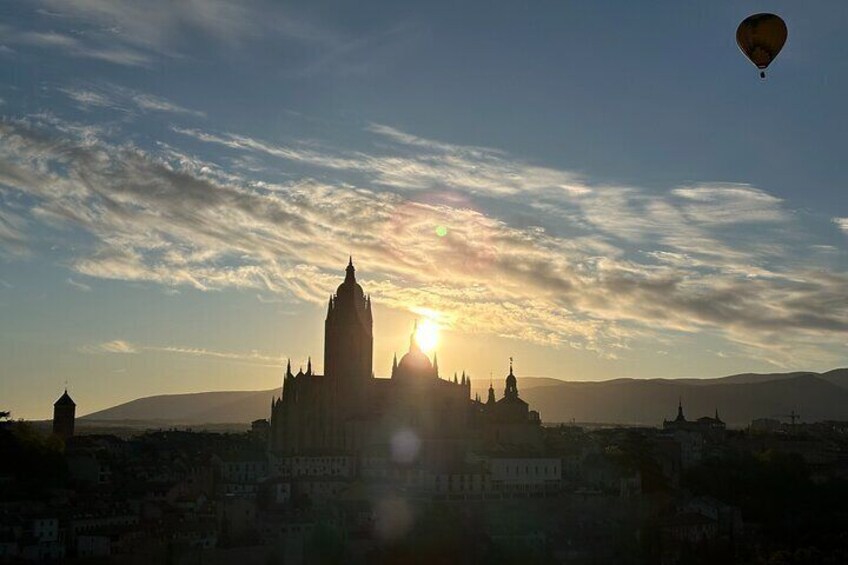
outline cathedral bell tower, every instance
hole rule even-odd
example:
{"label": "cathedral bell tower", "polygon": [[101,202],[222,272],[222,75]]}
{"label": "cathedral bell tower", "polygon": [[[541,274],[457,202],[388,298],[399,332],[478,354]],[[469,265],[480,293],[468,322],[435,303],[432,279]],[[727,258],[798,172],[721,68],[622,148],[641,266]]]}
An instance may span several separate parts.
{"label": "cathedral bell tower", "polygon": [[336,293],[330,297],[325,325],[324,375],[337,380],[336,387],[343,391],[372,377],[373,363],[373,324],[370,298],[366,297],[360,285],[356,281],[352,257],[347,267],[345,280],[337,289]]}
{"label": "cathedral bell tower", "polygon": [[53,433],[66,441],[74,435],[75,413],[75,409],[76,405],[69,395],[66,388],[64,393],[54,404]]}

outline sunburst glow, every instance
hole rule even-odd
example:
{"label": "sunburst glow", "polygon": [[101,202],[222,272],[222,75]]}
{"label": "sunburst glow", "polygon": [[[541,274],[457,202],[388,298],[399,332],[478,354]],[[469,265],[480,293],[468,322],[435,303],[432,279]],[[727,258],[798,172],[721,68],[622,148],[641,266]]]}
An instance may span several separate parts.
{"label": "sunburst glow", "polygon": [[422,350],[428,352],[433,351],[438,343],[439,327],[433,320],[425,319],[418,323],[417,330],[415,336],[416,341]]}

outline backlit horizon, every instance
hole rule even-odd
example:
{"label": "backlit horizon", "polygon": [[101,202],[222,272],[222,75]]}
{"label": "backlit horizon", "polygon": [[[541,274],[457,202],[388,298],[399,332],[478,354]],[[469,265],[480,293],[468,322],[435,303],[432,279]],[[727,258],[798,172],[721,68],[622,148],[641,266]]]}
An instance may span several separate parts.
{"label": "backlit horizon", "polygon": [[[47,418],[66,383],[82,415],[147,395],[220,390],[266,390],[280,385],[286,359],[322,372],[323,322],[328,298],[342,281],[349,256],[374,310],[374,365],[377,376],[388,376],[394,355],[406,352],[415,319],[430,328],[443,378],[464,370],[477,380],[503,379],[514,356],[518,378],[529,376],[591,381],[619,377],[714,377],[745,372],[823,371],[848,364],[848,177],[842,166],[847,115],[842,100],[848,76],[839,30],[848,20],[846,8],[836,1],[801,7],[773,1],[791,29],[789,42],[764,83],[734,45],[735,24],[760,5],[717,2],[693,16],[672,3],[649,7],[610,1],[610,12],[550,4],[541,15],[471,4],[447,13],[435,4],[405,8],[391,3],[362,8],[324,4],[281,8],[274,3],[212,2],[203,16],[163,0],[146,15],[129,3],[36,1],[16,4],[0,26],[0,392],[14,418]],[[612,24],[622,31],[589,49],[581,48]]]}

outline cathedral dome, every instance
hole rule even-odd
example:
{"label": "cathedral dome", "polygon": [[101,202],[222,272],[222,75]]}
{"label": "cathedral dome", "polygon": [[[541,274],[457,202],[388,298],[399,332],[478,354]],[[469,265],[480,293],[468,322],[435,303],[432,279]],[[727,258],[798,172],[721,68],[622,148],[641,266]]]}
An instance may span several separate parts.
{"label": "cathedral dome", "polygon": [[397,376],[403,378],[419,376],[437,376],[437,370],[426,354],[422,351],[416,339],[417,321],[410,337],[410,343],[408,352],[404,354],[399,363],[393,367],[392,374],[393,377]]}
{"label": "cathedral dome", "polygon": [[402,357],[397,367],[405,374],[424,373],[428,374],[433,371],[433,366],[427,355],[422,352],[421,350],[416,348],[415,350],[411,350]]}

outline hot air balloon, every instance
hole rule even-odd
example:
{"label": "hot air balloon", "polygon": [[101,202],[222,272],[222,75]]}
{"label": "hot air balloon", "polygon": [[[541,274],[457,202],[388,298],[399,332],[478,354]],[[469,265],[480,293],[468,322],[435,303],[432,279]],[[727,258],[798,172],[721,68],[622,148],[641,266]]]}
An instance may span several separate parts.
{"label": "hot air balloon", "polygon": [[737,29],[736,38],[739,48],[754,65],[761,70],[760,77],[765,78],[765,70],[776,57],[785,43],[787,36],[787,28],[785,22],[777,15],[766,13],[752,15],[743,20]]}

